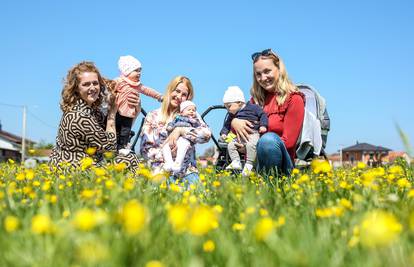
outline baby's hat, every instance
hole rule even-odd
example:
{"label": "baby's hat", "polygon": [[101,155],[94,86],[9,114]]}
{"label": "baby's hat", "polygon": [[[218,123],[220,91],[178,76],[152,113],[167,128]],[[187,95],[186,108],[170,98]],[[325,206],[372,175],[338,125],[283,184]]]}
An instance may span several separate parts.
{"label": "baby's hat", "polygon": [[197,106],[191,101],[187,100],[183,102],[180,104],[180,112],[181,112],[186,108],[190,106],[195,106],[193,107]]}
{"label": "baby's hat", "polygon": [[130,55],[125,55],[127,56],[121,56],[118,61],[118,67],[123,76],[127,76],[133,71],[139,69],[137,68],[141,68],[141,64],[139,60],[134,57]]}
{"label": "baby's hat", "polygon": [[237,86],[229,86],[225,92],[223,98],[223,103],[241,102],[245,103],[245,100],[244,95],[241,89]]}

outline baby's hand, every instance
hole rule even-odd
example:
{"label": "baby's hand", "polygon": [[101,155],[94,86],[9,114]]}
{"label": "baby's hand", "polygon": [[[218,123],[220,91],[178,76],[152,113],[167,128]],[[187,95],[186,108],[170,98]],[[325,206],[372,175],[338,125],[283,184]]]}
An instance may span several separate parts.
{"label": "baby's hand", "polygon": [[260,126],[259,131],[259,133],[263,134],[263,133],[267,132],[267,128],[264,126]]}

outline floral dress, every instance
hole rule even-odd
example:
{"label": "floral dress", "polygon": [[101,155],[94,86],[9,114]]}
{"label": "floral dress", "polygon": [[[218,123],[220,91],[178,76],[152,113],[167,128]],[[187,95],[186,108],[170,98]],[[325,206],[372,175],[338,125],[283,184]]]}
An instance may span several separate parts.
{"label": "floral dress", "polygon": [[[148,162],[152,168],[162,168],[164,162],[162,150],[162,146],[168,136],[167,124],[172,121],[174,117],[165,123],[162,122],[161,117],[161,109],[157,109],[147,114],[141,133],[141,138],[140,153]],[[211,136],[211,132],[207,125],[202,120],[198,114],[197,115],[201,124],[200,127],[194,128],[189,127],[188,135],[182,136],[194,144],[197,143],[199,144],[208,142]],[[195,146],[191,146],[187,152],[186,157],[182,165],[183,167],[178,174],[180,176],[184,176],[189,174],[198,172],[196,165],[195,150]],[[195,137],[189,133],[196,133],[196,137]]]}
{"label": "floral dress", "polygon": [[[75,167],[79,167],[82,159],[89,156],[86,152],[86,148],[96,148],[96,152],[94,156],[97,162],[101,161],[103,152],[110,151],[115,152],[116,144],[116,137],[114,133],[106,132],[104,125],[105,120],[103,115],[100,111],[92,109],[83,100],[79,99],[75,104],[70,111],[64,113],[60,122],[58,133],[56,140],[56,144],[52,151],[50,158],[50,164],[59,167],[59,164],[66,162]],[[115,157],[115,162],[125,162],[134,172],[138,165],[138,160],[135,154],[130,153],[127,157],[119,155]]]}

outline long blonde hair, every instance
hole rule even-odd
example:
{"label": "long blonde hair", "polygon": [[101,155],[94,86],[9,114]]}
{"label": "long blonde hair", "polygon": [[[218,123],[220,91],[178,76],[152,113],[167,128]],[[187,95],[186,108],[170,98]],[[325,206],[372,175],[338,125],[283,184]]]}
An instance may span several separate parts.
{"label": "long blonde hair", "polygon": [[266,59],[270,58],[279,71],[279,78],[278,78],[276,91],[277,95],[276,100],[279,105],[284,103],[289,93],[298,91],[298,88],[293,84],[289,78],[284,64],[281,58],[273,52],[272,52],[267,55],[260,55],[253,63],[253,84],[251,90],[251,94],[256,104],[263,106],[265,102],[266,90],[260,86],[256,79],[254,68],[254,63],[262,59]]}
{"label": "long blonde hair", "polygon": [[97,74],[100,85],[100,93],[98,98],[92,105],[92,109],[97,109],[101,105],[105,88],[104,89],[105,84],[104,80],[99,71],[93,62],[83,61],[74,66],[69,70],[65,79],[64,80],[64,84],[61,95],[63,96],[60,102],[60,107],[63,112],[67,112],[70,111],[77,101],[81,98],[79,94],[78,89],[80,78],[79,80],[81,74],[87,72],[92,72]]}
{"label": "long blonde hair", "polygon": [[172,92],[175,90],[180,83],[184,83],[188,89],[188,93],[187,100],[192,100],[194,96],[194,93],[192,84],[189,78],[188,78],[184,76],[177,76],[171,80],[167,87],[166,91],[164,95],[163,100],[161,107],[161,120],[164,124],[165,123],[174,115],[178,113],[179,109],[179,107],[178,106],[175,110],[170,107],[171,97]]}

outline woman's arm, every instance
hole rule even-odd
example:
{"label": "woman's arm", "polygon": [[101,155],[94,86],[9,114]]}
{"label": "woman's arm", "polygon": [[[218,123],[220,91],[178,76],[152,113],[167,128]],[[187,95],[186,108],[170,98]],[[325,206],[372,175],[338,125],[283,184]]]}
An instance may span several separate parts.
{"label": "woman's arm", "polygon": [[284,118],[283,127],[283,133],[281,139],[285,144],[285,145],[288,150],[295,147],[301,131],[303,123],[304,115],[304,103],[303,98],[299,95],[293,95],[291,99]]}

